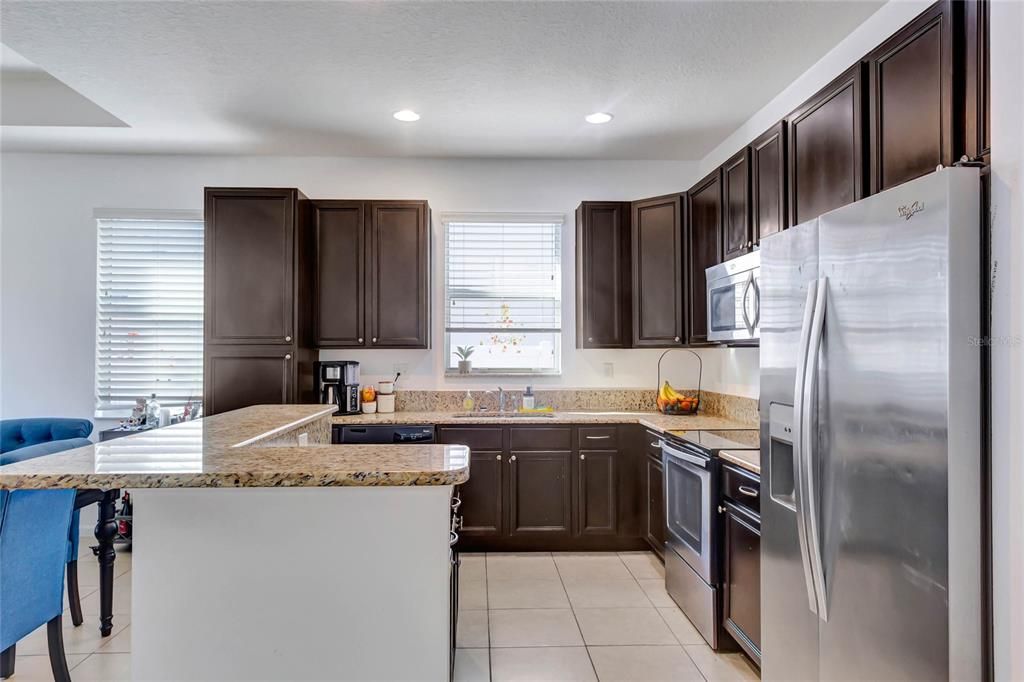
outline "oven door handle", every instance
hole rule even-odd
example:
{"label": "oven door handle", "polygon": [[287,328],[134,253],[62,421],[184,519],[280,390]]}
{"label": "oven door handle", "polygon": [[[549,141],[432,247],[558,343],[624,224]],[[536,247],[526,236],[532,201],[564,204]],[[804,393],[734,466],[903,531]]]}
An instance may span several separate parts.
{"label": "oven door handle", "polygon": [[667,444],[663,444],[663,451],[667,456],[687,462],[703,469],[707,468],[708,460],[704,458],[681,451],[674,448]]}

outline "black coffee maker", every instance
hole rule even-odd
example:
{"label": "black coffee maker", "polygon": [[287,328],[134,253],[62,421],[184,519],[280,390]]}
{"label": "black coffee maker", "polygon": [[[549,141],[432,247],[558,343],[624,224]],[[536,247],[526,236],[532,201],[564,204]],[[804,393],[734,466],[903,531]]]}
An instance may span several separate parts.
{"label": "black coffee maker", "polygon": [[359,363],[355,361],[318,361],[314,363],[315,392],[321,404],[333,404],[337,406],[335,415],[359,414],[361,405],[359,387],[360,380]]}

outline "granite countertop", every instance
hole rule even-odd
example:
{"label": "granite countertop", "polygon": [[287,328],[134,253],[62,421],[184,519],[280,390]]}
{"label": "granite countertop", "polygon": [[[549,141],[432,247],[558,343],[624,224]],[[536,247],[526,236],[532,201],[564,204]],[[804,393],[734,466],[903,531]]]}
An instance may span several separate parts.
{"label": "granite countertop", "polygon": [[722,450],[717,454],[721,459],[758,475],[761,473],[760,460],[760,450]]}
{"label": "granite countertop", "polygon": [[397,411],[399,412],[333,416],[332,423],[346,425],[405,424],[413,425],[426,424],[453,425],[494,424],[581,424],[638,424],[663,433],[670,430],[746,429],[759,427],[722,417],[701,414],[686,416],[665,415],[657,412],[617,411],[557,411],[546,417],[542,414],[526,416],[499,416],[493,412],[472,413],[436,411]]}
{"label": "granite countertop", "polygon": [[[273,487],[455,485],[469,479],[469,449],[461,445],[330,445],[329,418],[332,407],[320,405],[259,405],[0,467],[0,488],[102,488]],[[310,445],[297,445],[298,430],[309,432]]]}

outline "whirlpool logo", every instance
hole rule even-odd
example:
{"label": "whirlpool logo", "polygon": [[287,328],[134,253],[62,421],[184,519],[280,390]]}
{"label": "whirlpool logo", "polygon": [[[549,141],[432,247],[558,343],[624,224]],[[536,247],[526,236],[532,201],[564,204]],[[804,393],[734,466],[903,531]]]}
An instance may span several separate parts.
{"label": "whirlpool logo", "polygon": [[898,214],[905,220],[909,220],[916,214],[924,210],[924,202],[916,201],[911,204],[898,207]]}

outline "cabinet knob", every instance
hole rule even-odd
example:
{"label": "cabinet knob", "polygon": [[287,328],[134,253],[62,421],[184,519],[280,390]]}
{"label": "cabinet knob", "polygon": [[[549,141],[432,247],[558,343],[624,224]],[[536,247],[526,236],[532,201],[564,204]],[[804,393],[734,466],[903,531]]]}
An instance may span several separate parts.
{"label": "cabinet knob", "polygon": [[290,342],[292,339],[292,337],[290,336],[285,336],[284,339],[286,342]]}
{"label": "cabinet knob", "polygon": [[372,343],[376,343],[377,341],[377,337],[372,337],[371,340]]}
{"label": "cabinet knob", "polygon": [[675,342],[679,342],[681,337],[677,336],[673,338]]}
{"label": "cabinet knob", "polygon": [[585,454],[581,454],[580,456],[580,460],[585,460]]}
{"label": "cabinet knob", "polygon": [[720,514],[723,513],[725,513],[727,510],[724,506],[720,505],[718,505],[717,509]]}
{"label": "cabinet knob", "polygon": [[515,462],[517,459],[516,455],[511,455],[509,461],[511,462]]}
{"label": "cabinet knob", "polygon": [[364,338],[360,337],[357,340],[357,341],[359,344],[363,344],[364,342]]}
{"label": "cabinet knob", "polygon": [[752,247],[753,243],[752,241],[748,241],[746,247],[747,245],[747,249],[748,248]]}
{"label": "cabinet knob", "polygon": [[499,454],[497,455],[496,456],[496,460],[500,461],[502,460],[502,456],[503,455]]}
{"label": "cabinet knob", "polygon": [[593,342],[593,337],[588,337],[588,342]]}
{"label": "cabinet knob", "polygon": [[293,356],[289,353],[290,354],[286,354],[284,357],[285,360],[290,360],[292,357]]}

